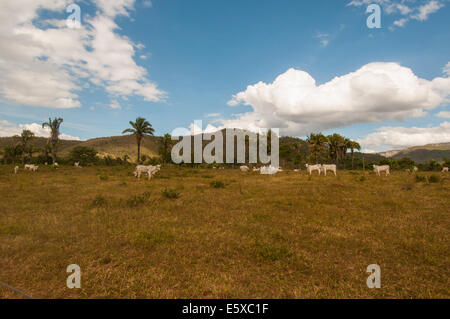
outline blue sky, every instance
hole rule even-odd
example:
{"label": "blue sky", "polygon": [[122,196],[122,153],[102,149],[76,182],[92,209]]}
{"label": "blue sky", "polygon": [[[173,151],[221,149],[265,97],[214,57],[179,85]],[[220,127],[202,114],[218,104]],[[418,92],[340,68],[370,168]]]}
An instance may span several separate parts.
{"label": "blue sky", "polygon": [[[27,127],[45,135],[37,126],[50,116],[64,117],[62,132],[68,136],[84,139],[102,136],[119,135],[128,125],[128,121],[142,115],[150,121],[159,136],[178,127],[187,127],[195,120],[203,120],[204,126],[280,127],[285,135],[303,136],[311,131],[338,132],[361,141],[366,150],[381,150],[419,144],[450,141],[449,107],[450,83],[450,27],[450,2],[442,0],[420,1],[383,0],[257,1],[160,0],[74,1],[81,9],[81,29],[70,29],[65,26],[66,8],[71,1],[37,0],[24,9],[23,0],[10,4],[0,4],[0,41],[0,115],[0,136],[5,136]],[[365,12],[370,2],[381,5],[381,29],[369,29],[365,21],[370,14]],[[382,84],[392,83],[406,100],[402,100]],[[341,82],[330,82],[336,77],[341,77]],[[273,82],[282,74],[280,82]],[[342,94],[348,86],[351,91]]]}

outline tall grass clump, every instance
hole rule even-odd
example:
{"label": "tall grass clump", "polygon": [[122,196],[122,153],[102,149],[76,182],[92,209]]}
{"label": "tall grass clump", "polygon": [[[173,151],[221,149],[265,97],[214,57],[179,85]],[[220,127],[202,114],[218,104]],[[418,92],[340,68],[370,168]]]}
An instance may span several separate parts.
{"label": "tall grass clump", "polygon": [[167,188],[162,191],[162,195],[167,198],[171,199],[175,199],[179,198],[180,194],[177,190],[168,188]]}
{"label": "tall grass clump", "polygon": [[213,181],[209,184],[214,188],[224,188],[225,186],[224,182],[220,181]]}

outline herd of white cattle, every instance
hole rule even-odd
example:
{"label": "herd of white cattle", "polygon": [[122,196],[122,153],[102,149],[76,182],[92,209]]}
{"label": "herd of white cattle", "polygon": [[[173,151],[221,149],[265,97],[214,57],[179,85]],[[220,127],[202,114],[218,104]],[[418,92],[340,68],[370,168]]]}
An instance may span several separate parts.
{"label": "herd of white cattle", "polygon": [[[310,175],[316,170],[320,176],[322,171],[326,177],[328,171],[334,172],[334,176],[337,176],[337,166],[334,164],[305,164],[307,173]],[[159,171],[160,171],[161,165],[137,165],[134,171],[134,176],[140,180],[141,174],[147,174],[148,180]],[[260,172],[260,174],[271,175],[283,171],[281,167],[265,166],[258,167],[252,167],[253,172]],[[388,177],[390,174],[390,165],[373,165],[373,170],[379,177],[383,171]],[[38,170],[39,166],[32,164],[24,164],[24,170],[28,170],[34,172]],[[243,165],[239,167],[242,172],[250,172],[250,167]],[[410,173],[419,171],[415,165],[412,170],[408,169],[404,170]],[[14,174],[17,174],[19,170],[19,166],[14,166]],[[75,162],[74,166],[78,168],[82,167],[79,162]],[[449,167],[443,167],[442,172],[449,172]],[[60,166],[55,162],[52,166],[57,167]],[[298,172],[300,169],[294,169],[294,172]],[[219,167],[219,169],[224,169],[224,167]],[[213,167],[213,169],[217,169],[217,167]]]}

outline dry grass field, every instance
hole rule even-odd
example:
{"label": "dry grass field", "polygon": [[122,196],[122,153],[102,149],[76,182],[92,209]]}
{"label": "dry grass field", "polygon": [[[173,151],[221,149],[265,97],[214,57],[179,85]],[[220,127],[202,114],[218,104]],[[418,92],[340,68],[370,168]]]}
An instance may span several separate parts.
{"label": "dry grass field", "polygon": [[[298,173],[290,171],[268,176],[228,169],[224,170],[180,168],[164,168],[150,182],[145,179],[137,180],[132,176],[132,167],[51,168],[42,166],[37,173],[21,171],[14,176],[12,166],[0,166],[0,280],[39,298],[449,298],[450,175],[437,174],[442,178],[439,182],[416,181],[415,176],[404,172],[392,172],[390,177],[378,177],[367,171],[339,171],[338,177],[308,176],[304,170]],[[66,284],[68,264],[79,264],[82,272],[82,289],[67,289]],[[368,289],[366,285],[366,266],[378,263],[381,267],[381,289]],[[17,298],[21,296],[0,286],[0,298]]]}

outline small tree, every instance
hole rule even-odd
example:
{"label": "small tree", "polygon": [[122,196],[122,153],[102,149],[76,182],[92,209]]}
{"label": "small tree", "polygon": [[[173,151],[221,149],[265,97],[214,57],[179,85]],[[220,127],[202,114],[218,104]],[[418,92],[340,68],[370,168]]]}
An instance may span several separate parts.
{"label": "small tree", "polygon": [[98,153],[94,148],[82,146],[75,146],[70,152],[70,159],[73,163],[78,162],[82,165],[85,166],[85,165],[94,164],[97,160],[97,153]]}
{"label": "small tree", "polygon": [[[25,130],[27,129],[23,130],[20,136],[20,143],[22,151],[22,165],[25,164],[25,156],[27,152],[31,154],[33,153],[29,151],[31,150],[32,150],[32,146],[30,146],[30,150],[28,149],[28,144],[34,137],[35,136],[34,133],[29,130]],[[31,156],[30,154],[30,158],[31,160]]]}

